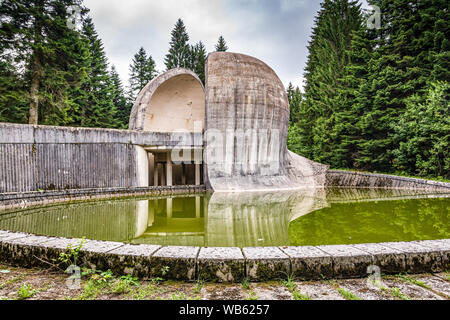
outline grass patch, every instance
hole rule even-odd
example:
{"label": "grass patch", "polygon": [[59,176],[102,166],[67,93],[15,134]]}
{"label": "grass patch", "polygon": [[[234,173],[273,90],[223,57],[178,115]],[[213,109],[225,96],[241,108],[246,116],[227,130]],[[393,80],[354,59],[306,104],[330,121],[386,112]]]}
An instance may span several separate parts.
{"label": "grass patch", "polygon": [[245,277],[241,283],[242,287],[244,290],[248,290],[250,288],[250,284],[247,278],[246,279]]}
{"label": "grass patch", "polygon": [[200,294],[204,285],[204,282],[202,280],[198,280],[196,283],[195,287],[193,289],[193,293],[196,294]]}
{"label": "grass patch", "polygon": [[137,287],[130,292],[129,297],[130,299],[135,300],[145,300],[149,298],[152,298],[158,291],[156,287],[154,285],[150,284],[151,285]]}
{"label": "grass patch", "polygon": [[182,292],[178,291],[178,292],[172,294],[171,296],[171,300],[179,300],[183,301],[192,300],[200,300],[200,297],[196,297],[194,298],[189,296]]}
{"label": "grass patch", "polygon": [[400,289],[396,287],[391,287],[393,288],[381,288],[382,292],[384,292],[393,296],[401,300],[411,300],[411,298],[403,293],[402,293]]}
{"label": "grass patch", "polygon": [[351,292],[343,288],[338,287],[337,290],[340,295],[347,300],[362,300],[362,299]]}
{"label": "grass patch", "polygon": [[24,300],[33,297],[38,291],[32,287],[32,285],[23,284],[18,290],[17,293],[17,299],[20,300]]}
{"label": "grass patch", "polygon": [[246,300],[255,301],[259,299],[256,293],[257,292],[255,292],[252,290],[248,292],[248,296]]}
{"label": "grass patch", "polygon": [[419,280],[407,275],[408,274],[400,274],[394,277],[406,283],[413,284],[421,287],[427,289],[431,290],[431,287],[423,282]]}
{"label": "grass patch", "polygon": [[130,276],[123,276],[118,279],[114,281],[112,285],[111,284],[110,292],[114,294],[119,294],[119,295],[123,294],[127,294],[131,292],[132,288],[135,287],[139,286],[139,282],[137,279]]}
{"label": "grass patch", "polygon": [[2,289],[8,286],[23,280],[26,276],[25,274],[22,274],[12,279],[8,280],[1,284],[0,285],[0,289]]}
{"label": "grass patch", "polygon": [[295,290],[292,292],[294,300],[312,300],[311,296],[303,294],[299,291],[297,290]]}

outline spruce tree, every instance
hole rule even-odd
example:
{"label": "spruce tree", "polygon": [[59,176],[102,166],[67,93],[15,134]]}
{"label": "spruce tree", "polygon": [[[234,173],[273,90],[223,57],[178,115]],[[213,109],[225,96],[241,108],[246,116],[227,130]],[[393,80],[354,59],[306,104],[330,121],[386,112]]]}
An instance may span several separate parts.
{"label": "spruce tree", "polygon": [[29,108],[29,101],[27,97],[26,89],[23,84],[23,78],[18,72],[12,60],[11,56],[4,52],[0,51],[0,122],[26,123],[28,122]]}
{"label": "spruce tree", "polygon": [[68,27],[68,7],[76,5],[82,9],[82,0],[3,0],[0,9],[0,16],[2,23],[0,27],[0,41],[6,50],[13,53],[13,65],[17,66],[16,70],[20,70],[20,76],[23,80],[24,89],[28,92],[29,113],[28,122],[32,124],[64,124],[70,121],[70,99],[67,95],[68,90],[78,82],[81,70],[72,66],[83,49],[79,34]]}
{"label": "spruce tree", "polygon": [[178,19],[177,23],[171,33],[171,38],[169,52],[165,58],[165,63],[167,70],[175,68],[189,68],[191,63],[191,48],[189,44],[189,37],[186,31],[184,23],[182,19]]}
{"label": "spruce tree", "polygon": [[[367,92],[367,109],[360,121],[364,139],[360,142],[361,156],[358,165],[366,170],[388,172],[392,171],[397,160],[393,151],[398,148],[399,141],[395,140],[392,125],[406,109],[409,98],[416,94],[425,99],[426,88],[431,81],[448,81],[450,73],[448,67],[448,41],[443,36],[448,30],[448,23],[443,24],[444,19],[450,19],[447,1],[424,1],[413,2],[402,0],[377,0],[370,3],[380,7],[383,19],[381,29],[377,32],[377,36],[372,45],[374,52],[367,67],[370,71],[369,78],[369,85],[370,91]],[[416,104],[424,103],[423,99]]]}
{"label": "spruce tree", "polygon": [[220,36],[218,40],[218,42],[215,47],[217,53],[218,52],[225,52],[229,49],[223,36]]}
{"label": "spruce tree", "polygon": [[116,115],[118,123],[118,128],[123,129],[128,129],[129,124],[129,120],[132,106],[132,103],[128,102],[125,93],[120,77],[116,70],[116,68],[112,65],[110,72],[110,77],[112,88],[111,95],[113,104],[117,110],[117,115]]}
{"label": "spruce tree", "polygon": [[113,85],[108,70],[108,63],[102,42],[97,33],[91,18],[88,18],[84,21],[81,33],[86,41],[89,50],[84,60],[86,65],[84,77],[82,78],[80,87],[76,89],[72,96],[76,99],[74,103],[77,105],[78,109],[73,125],[86,127],[115,128],[119,126],[116,116],[117,110],[112,99],[112,95]]}
{"label": "spruce tree", "polygon": [[311,40],[308,47],[309,53],[305,76],[306,80],[305,95],[305,100],[302,104],[299,112],[300,116],[299,124],[300,142],[303,155],[312,158],[317,161],[333,165],[333,154],[339,142],[340,137],[333,133],[338,120],[338,114],[342,111],[342,107],[338,92],[346,86],[343,80],[345,67],[349,62],[349,51],[353,32],[360,29],[362,22],[362,16],[360,6],[357,1],[341,0],[325,0],[316,19]]}
{"label": "spruce tree", "polygon": [[134,57],[130,66],[130,77],[129,82],[130,86],[129,91],[129,99],[132,104],[135,100],[140,91],[153,79],[157,76],[156,64],[151,55],[148,55],[143,47],[141,47]]}
{"label": "spruce tree", "polygon": [[289,85],[287,89],[287,93],[290,107],[290,124],[293,125],[297,123],[300,119],[300,110],[301,104],[303,100],[303,96],[299,88],[300,87],[295,87],[295,89],[291,82]]}
{"label": "spruce tree", "polygon": [[427,177],[438,177],[450,179],[450,106],[449,99],[450,83],[439,81],[430,85],[424,97],[416,94],[406,100],[406,110],[399,117],[398,121],[392,124],[394,132],[393,138],[399,142],[397,148],[392,152],[395,157],[394,167],[402,173],[422,176]]}
{"label": "spruce tree", "polygon": [[207,56],[206,53],[206,49],[203,43],[201,41],[195,45],[191,47],[190,55],[191,61],[190,66],[189,68],[197,74],[203,83],[204,85],[205,83],[205,65]]}

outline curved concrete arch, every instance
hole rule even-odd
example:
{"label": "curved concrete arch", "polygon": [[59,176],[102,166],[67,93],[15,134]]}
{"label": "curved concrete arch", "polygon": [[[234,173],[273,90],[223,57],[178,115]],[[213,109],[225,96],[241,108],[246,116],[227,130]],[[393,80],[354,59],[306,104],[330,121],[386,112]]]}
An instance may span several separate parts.
{"label": "curved concrete arch", "polygon": [[205,147],[205,159],[207,167],[205,177],[205,181],[208,187],[216,191],[244,191],[294,189],[305,187],[319,187],[324,185],[327,167],[296,155],[287,150],[287,140],[290,110],[287,94],[282,82],[272,68],[258,59],[242,54],[226,52],[215,52],[208,56],[206,71],[206,125],[207,133]]}
{"label": "curved concrete arch", "polygon": [[190,132],[194,132],[194,122],[201,121],[204,127],[205,111],[205,98],[204,87],[201,81],[195,73],[190,70],[182,68],[176,68],[168,71],[160,75],[147,84],[145,88],[140,92],[132,109],[130,117],[129,129],[132,130],[158,132],[173,132],[181,130]]}

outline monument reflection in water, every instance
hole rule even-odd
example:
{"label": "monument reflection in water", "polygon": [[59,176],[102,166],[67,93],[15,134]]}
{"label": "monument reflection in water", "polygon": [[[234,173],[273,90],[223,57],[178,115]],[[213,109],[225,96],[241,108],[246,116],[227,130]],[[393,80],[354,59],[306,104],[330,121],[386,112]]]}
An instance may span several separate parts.
{"label": "monument reflection in water", "polygon": [[189,246],[228,247],[341,244],[394,241],[404,241],[448,238],[450,234],[448,225],[450,199],[444,195],[434,194],[425,194],[421,191],[401,190],[335,189],[306,189],[302,191],[267,193],[218,193],[201,195],[145,199],[133,199],[66,204],[18,211],[0,213],[0,229],[44,235],[75,238],[85,237],[90,239],[126,242],[130,243]]}

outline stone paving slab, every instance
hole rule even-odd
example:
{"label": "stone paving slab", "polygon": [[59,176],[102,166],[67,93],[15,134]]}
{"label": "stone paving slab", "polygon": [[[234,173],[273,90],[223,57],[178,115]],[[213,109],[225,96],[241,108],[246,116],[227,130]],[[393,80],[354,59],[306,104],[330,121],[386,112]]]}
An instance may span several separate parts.
{"label": "stone paving slab", "polygon": [[441,293],[443,295],[447,296],[447,299],[450,299],[450,282],[445,280],[439,276],[431,275],[414,275],[413,277],[418,280],[423,282],[426,285],[430,287],[433,291]]}
{"label": "stone paving slab", "polygon": [[[57,238],[52,238],[51,240],[43,242],[40,246],[40,249],[38,253],[41,261],[45,261],[58,264],[58,260],[61,253],[66,253],[69,245],[73,248],[77,248],[82,242],[87,240],[79,239]],[[82,251],[80,251],[78,259],[78,264],[82,258],[85,253]]]}
{"label": "stone paving slab", "polygon": [[38,246],[41,245],[46,242],[53,240],[53,238],[52,237],[42,236],[29,235],[25,237],[12,238],[8,240],[1,240],[5,243],[8,243],[18,245]]}
{"label": "stone paving slab", "polygon": [[104,254],[104,259],[107,269],[111,270],[115,274],[125,274],[144,279],[148,279],[151,275],[151,256],[162,247],[158,245],[134,245],[128,244],[112,250]]}
{"label": "stone paving slab", "polygon": [[367,275],[367,268],[375,263],[374,256],[367,252],[361,250],[357,248],[350,245],[331,245],[327,246],[318,246],[319,249],[332,256],[333,264],[333,278],[350,278],[359,277]]}
{"label": "stone paving slab", "polygon": [[441,251],[436,249],[423,246],[413,242],[392,242],[390,243],[382,243],[381,245],[389,248],[396,249],[400,251],[405,254],[405,260],[406,264],[405,271],[409,273],[424,273],[432,271],[433,272],[443,272],[442,256]]}
{"label": "stone paving slab", "polygon": [[355,244],[357,245],[352,245],[352,247],[370,254],[374,257],[374,265],[378,266],[381,272],[385,274],[393,274],[401,272],[406,269],[406,259],[404,254],[400,250],[380,245],[381,244]]}
{"label": "stone paving slab", "polygon": [[84,266],[86,266],[94,270],[108,270],[109,265],[107,260],[107,256],[106,254],[110,251],[117,249],[125,245],[122,243],[116,242],[100,241],[90,240],[86,240],[81,250],[82,250],[81,260]]}
{"label": "stone paving slab", "polygon": [[50,265],[50,261],[45,262],[39,259],[42,255],[42,251],[41,245],[46,242],[52,240],[52,238],[48,237],[22,234],[10,234],[9,238],[3,238],[0,243],[0,258],[14,265],[19,265],[23,267],[47,267]]}
{"label": "stone paving slab", "polygon": [[441,252],[442,262],[443,266],[443,270],[446,270],[450,268],[450,240],[436,240],[432,241],[417,241],[411,242],[421,246],[439,251]]}
{"label": "stone paving slab", "polygon": [[448,269],[450,239],[430,241],[398,242],[389,243],[327,246],[283,247],[227,248],[171,247],[164,247],[148,245],[127,245],[120,242],[113,242],[77,239],[57,238],[10,232],[0,230],[0,256],[6,261],[24,266],[42,266],[47,267],[58,262],[60,254],[67,251],[69,245],[75,248],[83,242],[77,262],[92,269],[103,270],[112,270],[120,274],[131,274],[141,278],[160,277],[165,279],[186,280],[202,279],[208,281],[231,282],[241,282],[245,276],[251,281],[283,280],[291,277],[297,280],[306,280],[330,278],[348,278],[367,277],[368,266],[379,266],[383,274],[442,272]]}
{"label": "stone paving slab", "polygon": [[281,250],[290,257],[292,268],[292,274],[296,280],[303,280],[320,279],[330,277],[333,275],[333,271],[332,256],[317,248],[312,246],[304,246],[302,247],[280,247]]}
{"label": "stone paving slab", "polygon": [[79,239],[59,238],[53,238],[53,240],[46,242],[43,246],[54,249],[66,249],[69,245],[73,247],[80,245],[82,241],[86,241],[87,240]]}
{"label": "stone paving slab", "polygon": [[149,257],[155,253],[155,252],[161,248],[161,246],[159,245],[143,245],[145,244],[137,245],[127,244],[115,249],[108,252],[108,254],[116,255],[131,256],[144,256]]}
{"label": "stone paving slab", "polygon": [[17,233],[5,231],[4,230],[2,234],[0,234],[0,241],[4,242],[20,238],[24,238],[30,236],[30,234],[22,233]]}
{"label": "stone paving slab", "polygon": [[219,248],[201,248],[198,257],[197,266],[198,278],[202,280],[208,281],[231,282],[239,282],[243,280],[245,267],[245,261],[244,256],[240,248]]}
{"label": "stone paving slab", "polygon": [[358,297],[363,300],[389,300],[389,296],[385,295],[380,289],[372,285],[368,285],[368,279],[352,279],[346,280],[339,281],[338,286],[352,293]]}
{"label": "stone paving slab", "polygon": [[231,285],[217,284],[213,285],[207,284],[203,286],[201,292],[202,300],[244,300],[248,298],[248,293],[243,290],[242,286],[238,285]]}
{"label": "stone paving slab", "polygon": [[311,300],[345,300],[335,289],[332,285],[322,282],[296,282],[297,290],[303,295],[310,297]]}
{"label": "stone paving slab", "polygon": [[291,272],[291,268],[289,256],[287,255],[277,247],[260,247],[252,248],[243,248],[243,252],[246,259],[246,277],[251,281],[262,281],[278,279],[286,279]]}
{"label": "stone paving slab", "polygon": [[[251,292],[253,292],[258,300],[293,300],[293,296],[291,292],[286,288],[279,285],[254,284],[252,284],[251,288]],[[251,294],[248,291],[247,294]]]}
{"label": "stone paving slab", "polygon": [[194,280],[195,278],[197,257],[201,247],[163,247],[154,254],[151,259],[151,276],[156,277],[167,278],[179,280]]}
{"label": "stone paving slab", "polygon": [[416,285],[403,282],[404,281],[388,279],[382,279],[383,282],[389,290],[396,290],[398,289],[401,294],[405,296],[403,299],[397,296],[393,295],[396,299],[403,300],[445,300],[444,298],[438,295],[431,291]]}

